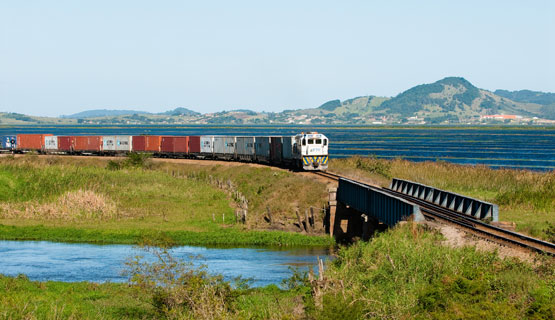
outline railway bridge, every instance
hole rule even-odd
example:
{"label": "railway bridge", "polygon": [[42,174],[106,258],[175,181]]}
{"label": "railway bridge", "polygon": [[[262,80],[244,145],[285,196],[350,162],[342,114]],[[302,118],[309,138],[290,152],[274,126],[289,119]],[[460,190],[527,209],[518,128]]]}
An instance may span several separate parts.
{"label": "railway bridge", "polygon": [[401,179],[393,179],[388,188],[380,188],[342,177],[329,173],[321,173],[331,179],[338,181],[338,189],[330,189],[329,196],[329,234],[339,239],[359,237],[367,241],[376,230],[393,226],[403,221],[420,221],[432,220],[453,225],[477,236],[506,245],[522,248],[531,251],[555,255],[555,244],[534,238],[502,228],[503,224],[499,222],[499,209],[497,205],[488,202],[421,184]]}

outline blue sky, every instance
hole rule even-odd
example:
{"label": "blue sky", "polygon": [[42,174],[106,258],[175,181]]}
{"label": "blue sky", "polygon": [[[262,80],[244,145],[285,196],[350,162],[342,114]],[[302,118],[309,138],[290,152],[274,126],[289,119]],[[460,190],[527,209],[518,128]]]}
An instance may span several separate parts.
{"label": "blue sky", "polygon": [[206,112],[244,108],[260,111],[279,111],[284,109],[315,107],[330,99],[346,99],[363,95],[393,96],[417,84],[433,82],[447,76],[462,76],[480,88],[517,90],[526,89],[555,92],[555,1],[212,1],[20,1],[0,0],[0,111],[53,116],[100,108],[142,110],[156,112],[181,107]]}

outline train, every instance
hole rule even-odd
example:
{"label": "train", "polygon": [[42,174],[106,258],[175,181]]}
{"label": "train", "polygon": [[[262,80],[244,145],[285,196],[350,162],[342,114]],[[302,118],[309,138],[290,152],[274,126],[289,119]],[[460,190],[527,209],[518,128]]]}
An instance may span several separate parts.
{"label": "train", "polygon": [[155,157],[207,159],[252,162],[278,166],[289,167],[310,171],[325,171],[328,167],[328,154],[329,140],[325,135],[317,132],[303,132],[294,136],[234,136],[212,135],[174,136],[147,135],[59,136],[48,134],[21,134],[0,136],[0,152],[21,153],[35,152],[40,154],[95,155],[124,155],[131,152],[151,153]]}

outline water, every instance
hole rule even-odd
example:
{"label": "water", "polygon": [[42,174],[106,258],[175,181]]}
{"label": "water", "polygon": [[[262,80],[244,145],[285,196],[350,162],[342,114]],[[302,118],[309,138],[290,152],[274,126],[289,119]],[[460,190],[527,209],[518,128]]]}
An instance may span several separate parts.
{"label": "water", "polygon": [[[146,261],[154,261],[153,257],[145,251],[129,245],[100,245],[59,243],[43,241],[0,241],[0,273],[9,276],[25,274],[30,280],[76,282],[80,281],[103,282],[126,282],[128,278],[122,275],[125,260],[138,255],[145,256]],[[206,265],[209,274],[222,274],[225,280],[230,281],[239,276],[254,279],[252,286],[265,286],[271,284],[280,284],[283,279],[289,278],[292,274],[290,267],[298,267],[302,270],[306,270],[311,266],[316,266],[317,256],[323,259],[329,259],[327,249],[293,249],[281,251],[263,249],[241,248],[226,249],[183,246],[171,250],[172,256],[185,260],[189,260],[191,256],[202,256],[192,260],[195,266]]]}
{"label": "water", "polygon": [[495,168],[503,167],[536,170],[555,170],[555,128],[542,129],[534,128],[496,128],[492,127],[478,128],[443,128],[439,127],[423,128],[348,127],[344,126],[332,127],[268,126],[209,126],[205,125],[173,126],[144,126],[36,126],[30,127],[20,126],[0,127],[0,135],[19,133],[51,133],[57,135],[99,135],[116,134],[191,135],[213,134],[222,135],[293,135],[302,131],[316,130],[325,134],[330,138],[330,156],[335,157],[345,157],[354,155],[373,156],[380,158],[402,158],[413,161],[430,161],[441,160],[461,164],[483,164]]}

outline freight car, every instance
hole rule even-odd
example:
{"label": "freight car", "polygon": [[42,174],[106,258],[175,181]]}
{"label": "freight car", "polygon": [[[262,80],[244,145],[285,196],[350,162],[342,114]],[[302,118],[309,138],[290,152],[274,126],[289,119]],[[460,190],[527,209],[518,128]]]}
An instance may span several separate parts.
{"label": "freight car", "polygon": [[275,165],[301,168],[305,170],[326,170],[328,159],[328,140],[325,135],[314,132],[299,134],[295,136],[152,136],[131,136],[119,135],[97,136],[54,136],[50,134],[25,134],[6,136],[1,137],[0,151],[31,152],[54,154],[108,155],[125,154],[131,152],[151,152],[156,157],[188,158],[229,160],[253,162]]}

